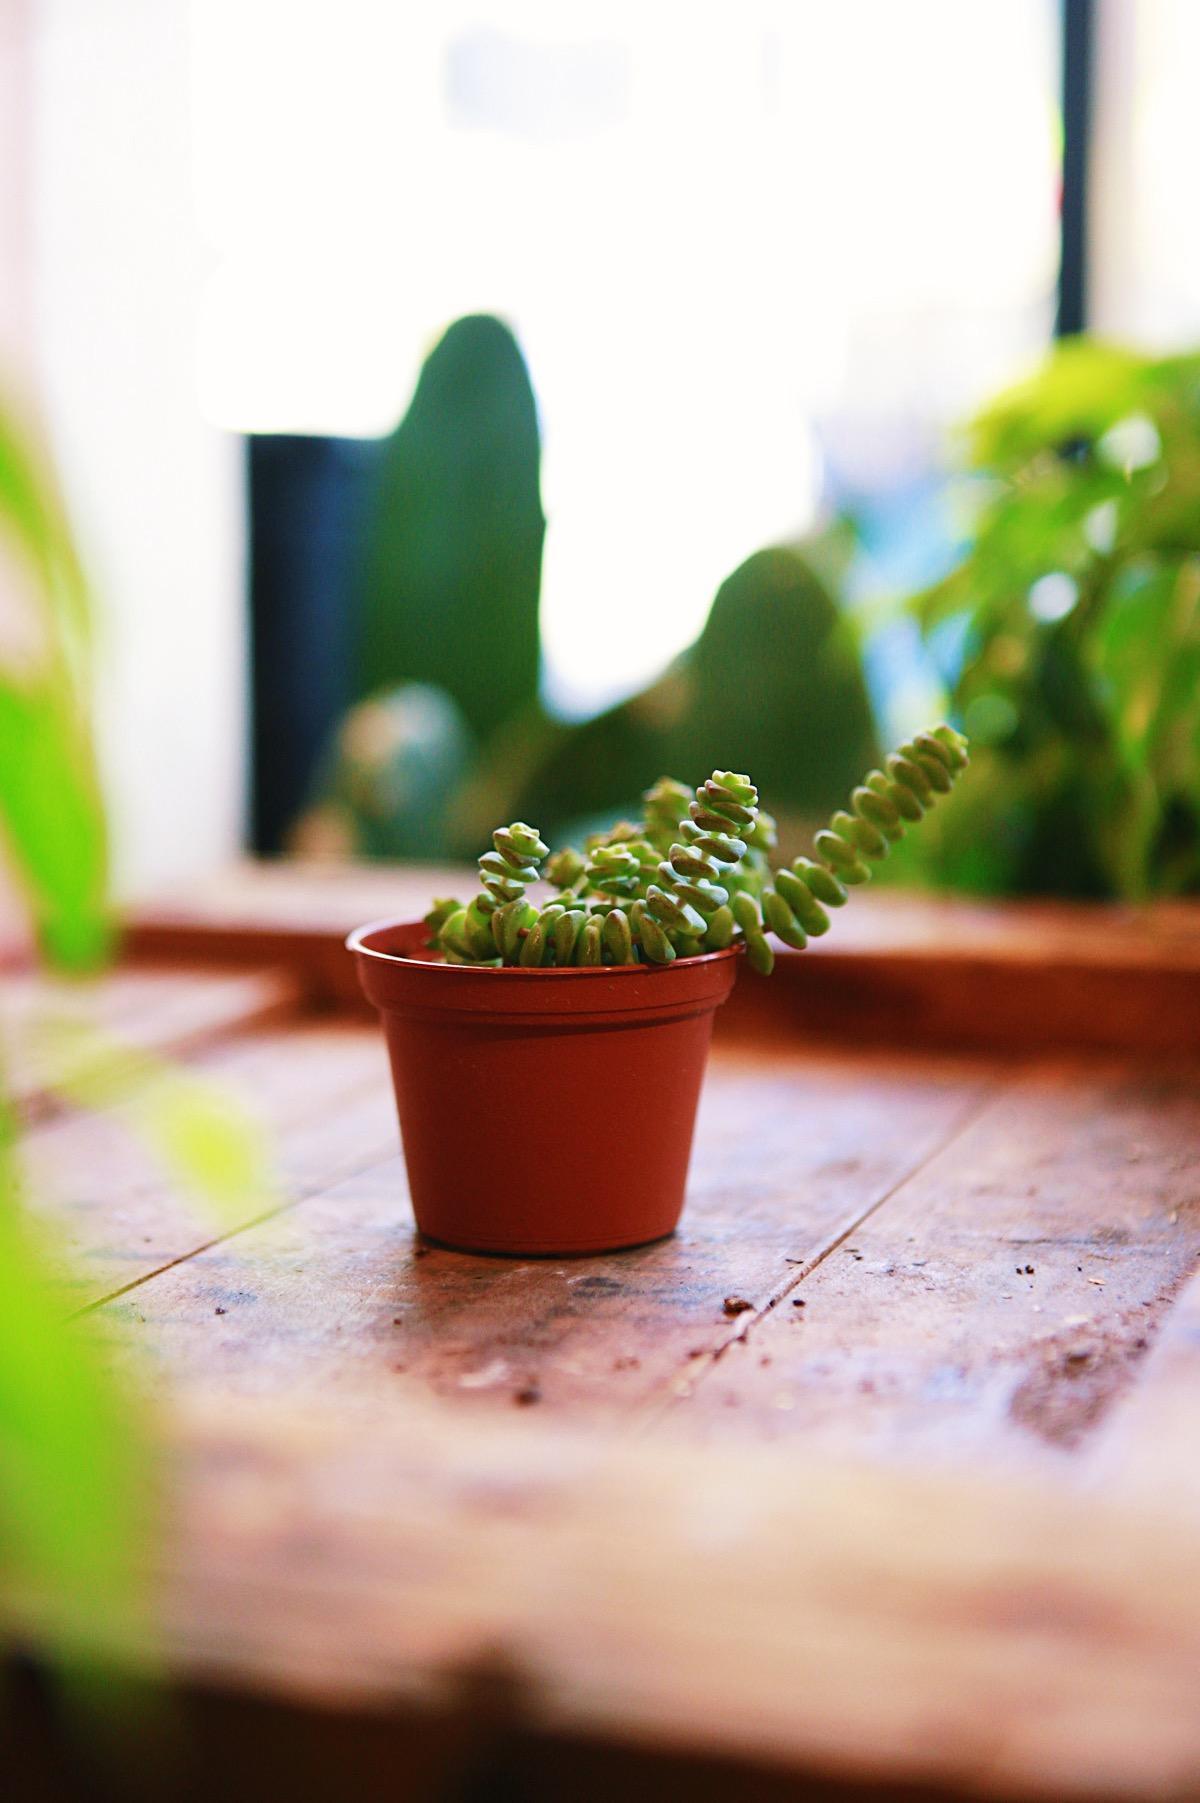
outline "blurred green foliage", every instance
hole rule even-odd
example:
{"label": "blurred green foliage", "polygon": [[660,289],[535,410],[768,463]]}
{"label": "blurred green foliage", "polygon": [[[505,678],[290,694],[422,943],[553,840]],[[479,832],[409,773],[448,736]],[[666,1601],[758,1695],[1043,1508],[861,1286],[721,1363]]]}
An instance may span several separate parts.
{"label": "blurred green foliage", "polygon": [[324,749],[313,786],[311,807],[291,831],[291,847],[301,855],[337,855],[386,859],[439,859],[460,849],[450,837],[449,811],[470,771],[476,748],[459,710],[445,691],[427,684],[406,683],[357,703],[344,715],[330,743]]}
{"label": "blurred green foliage", "polygon": [[[102,1624],[109,1633],[136,1616],[133,1563],[149,1510],[142,1428],[135,1411],[83,1330],[66,1328],[53,1301],[50,1260],[22,1213],[14,1121],[0,1076],[0,1567],[9,1586],[56,1597],[55,1626],[65,1652]],[[94,967],[108,950],[107,839],[85,702],[91,617],[87,590],[57,489],[13,408],[0,407],[0,551],[15,605],[23,604],[21,652],[0,663],[0,815],[10,876],[20,887],[48,960],[70,971]]]}
{"label": "blurred green foliage", "polygon": [[648,688],[584,724],[548,730],[507,811],[538,820],[556,836],[583,819],[636,810],[640,796],[662,770],[712,768],[731,756],[739,768],[750,768],[778,811],[812,821],[832,809],[879,754],[858,651],[814,549],[781,546],[756,552],[722,583],[700,637]]}
{"label": "blurred green foliage", "polygon": [[[643,691],[591,721],[567,724],[548,715],[539,700],[539,596],[545,523],[540,498],[540,441],[534,393],[518,345],[500,320],[479,315],[455,321],[430,353],[405,417],[388,443],[370,507],[358,602],[362,619],[356,700],[322,759],[310,808],[290,837],[300,852],[436,858],[473,853],[499,816],[531,812],[556,833],[627,811],[663,768],[709,768],[730,754],[760,775],[785,815],[812,822],[831,808],[878,751],[858,652],[825,565],[836,543],[766,549],[751,557],[723,582],[701,636]],[[457,728],[428,719],[438,691]]]}
{"label": "blurred green foliage", "polygon": [[0,822],[46,954],[57,964],[74,970],[96,966],[108,951],[110,934],[107,906],[107,842],[85,700],[91,620],[86,585],[55,485],[28,437],[22,433],[16,411],[0,404],[0,551],[26,599],[30,642],[26,655],[0,665]]}
{"label": "blurred green foliage", "polygon": [[1000,396],[968,428],[969,461],[977,479],[971,547],[951,574],[908,604],[947,683],[951,707],[975,746],[973,778],[940,813],[913,856],[917,871],[940,882],[982,891],[1138,898],[1200,889],[1200,355],[1149,358],[1104,342],[1075,339],[1058,346],[1032,380]]}
{"label": "blurred green foliage", "polygon": [[387,444],[370,514],[361,583],[362,627],[356,700],[409,683],[435,684],[448,694],[481,745],[505,722],[536,702],[539,676],[538,614],[545,524],[540,495],[540,441],[535,399],[522,355],[508,327],[488,316],[471,316],[452,323],[423,366],[409,409]]}
{"label": "blurred green foliage", "polygon": [[52,1305],[52,1259],[21,1210],[14,1126],[10,1112],[0,1103],[0,1569],[7,1603],[19,1607],[27,1591],[34,1605],[33,1621],[66,1660],[73,1662],[101,1633],[106,1644],[135,1634],[143,1616],[135,1561],[153,1516],[145,1427],[132,1401],[117,1384],[83,1324],[64,1323]]}
{"label": "blurred green foliage", "polygon": [[[23,1595],[35,1599],[35,1620],[73,1668],[99,1632],[108,1647],[127,1636],[145,1650],[139,1556],[154,1509],[147,1426],[83,1321],[63,1322],[60,1261],[45,1230],[37,1234],[23,1204],[17,1126],[0,1068],[0,1602],[19,1611]],[[98,967],[112,945],[106,824],[91,734],[88,690],[91,614],[89,593],[52,475],[14,407],[0,405],[0,574],[14,629],[0,658],[0,878],[16,884],[48,964],[77,976]],[[243,1220],[248,1196],[265,1207],[271,1197],[264,1145],[229,1097],[164,1062],[116,1045],[68,1014],[39,1022],[39,1065],[49,1086],[79,1107],[117,1108],[155,1153],[170,1179],[212,1206],[234,1208]]]}

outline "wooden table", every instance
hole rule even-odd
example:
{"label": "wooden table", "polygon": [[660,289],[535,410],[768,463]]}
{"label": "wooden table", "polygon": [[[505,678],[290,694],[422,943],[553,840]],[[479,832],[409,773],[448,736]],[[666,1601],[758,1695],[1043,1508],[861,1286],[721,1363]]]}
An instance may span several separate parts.
{"label": "wooden table", "polygon": [[[745,975],[721,1022],[701,1111],[688,1209],[678,1237],[639,1252],[570,1261],[483,1260],[414,1240],[381,1041],[345,986],[340,934],[362,917],[413,910],[432,885],[424,873],[245,870],[132,926],[129,961],[87,1004],[119,1037],[172,1053],[218,1082],[271,1129],[279,1186],[218,1228],[168,1187],[113,1119],[64,1107],[44,1069],[26,1068],[27,1168],[65,1243],[64,1308],[90,1313],[161,1408],[172,1508],[155,1566],[180,1717],[157,1795],[441,1797],[779,1796],[1193,1797],[1200,1784],[1200,913],[972,908],[863,896],[828,947],[786,960],[770,985]],[[20,979],[9,985],[9,1023],[40,1001]],[[41,1719],[24,1693],[13,1721]],[[23,1757],[47,1760],[48,1730]]]}

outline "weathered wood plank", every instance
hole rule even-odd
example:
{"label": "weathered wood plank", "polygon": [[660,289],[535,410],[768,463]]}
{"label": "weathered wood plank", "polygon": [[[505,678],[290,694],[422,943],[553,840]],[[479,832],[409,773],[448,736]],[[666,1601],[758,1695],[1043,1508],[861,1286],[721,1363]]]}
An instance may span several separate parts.
{"label": "weathered wood plank", "polygon": [[736,1328],[724,1300],[745,1298],[761,1308],[789,1282],[793,1259],[808,1259],[857,1224],[889,1191],[960,1128],[995,1081],[990,1067],[973,1061],[795,1053],[789,1056],[715,1054],[702,1105],[688,1206],[679,1235],[659,1245],[606,1257],[534,1262],[469,1257],[415,1244],[400,1161],[365,1170],[291,1211],[154,1278],[115,1307],[179,1382],[200,1371],[247,1389],[385,1389],[512,1406],[514,1401],[620,1417],[721,1346]]}
{"label": "weathered wood plank", "polygon": [[270,1028],[204,1051],[189,1066],[264,1134],[275,1151],[274,1183],[261,1194],[248,1195],[234,1210],[215,1216],[175,1186],[149,1147],[134,1137],[122,1110],[53,1120],[28,1135],[21,1150],[31,1202],[52,1221],[63,1262],[63,1296],[72,1307],[89,1306],[293,1198],[334,1183],[357,1169],[379,1162],[398,1144],[386,1057],[378,1034],[349,1025],[299,1021],[286,1028]]}
{"label": "weathered wood plank", "polygon": [[687,1417],[725,1431],[740,1424],[760,1435],[802,1438],[807,1447],[899,1452],[910,1458],[982,1451],[1012,1456],[1023,1441],[1069,1451],[1079,1445],[1129,1383],[1200,1253],[1200,1215],[1193,1205],[1200,1182],[1200,1087],[1194,1067],[1152,1071],[1126,1063],[1041,1065],[1011,1081],[960,1136],[907,1181],[866,1224],[812,1271],[799,1266],[792,1291],[765,1316],[744,1315],[738,1339],[720,1358],[697,1366]]}
{"label": "weathered wood plank", "polygon": [[[1046,901],[975,901],[879,888],[856,892],[829,940],[812,945],[817,956],[838,956],[838,950],[913,957],[934,955],[947,960],[985,958],[1011,966],[1045,963],[1200,970],[1200,904],[1184,900],[1133,906]],[[291,932],[320,932],[337,939],[365,920],[388,916],[419,917],[435,893],[464,893],[478,877],[473,866],[245,860],[182,892],[138,908],[128,920],[128,932],[135,946],[169,946],[186,930],[256,932],[274,941]]]}
{"label": "weathered wood plank", "polygon": [[583,1733],[618,1744],[736,1756],[799,1776],[943,1787],[953,1796],[1183,1800],[1200,1783],[1200,1548],[1191,1521],[1081,1496],[1065,1484],[1001,1485],[974,1477],[824,1464],[787,1448],[743,1447],[725,1457],[671,1440],[646,1445],[524,1417],[461,1416],[394,1404],[356,1410],[234,1402],[222,1391],[201,1408],[184,1407],[177,1433],[177,1510],[166,1559],[165,1616],[173,1669],[309,1701],[325,1713],[365,1702],[438,1707],[485,1684],[505,1725],[540,1733]]}
{"label": "weathered wood plank", "polygon": [[[278,1137],[291,1208],[218,1244],[109,1119],[48,1121],[29,1137],[35,1189],[57,1174],[84,1279],[76,1304],[134,1285],[101,1312],[160,1362],[176,1451],[173,1520],[164,1561],[169,1667],[183,1679],[310,1702],[323,1717],[356,1707],[469,1713],[485,1689],[506,1730],[721,1757],[809,1782],[939,1786],[958,1796],[1184,1798],[1200,1789],[1200,1547],[1196,1534],[1200,1291],[1183,1286],[1200,1261],[1200,1086],[1195,1065],[1074,1060],[1014,1069],[975,1059],[784,1046],[717,1050],[706,1094],[685,1231],[673,1243],[607,1259],[529,1263],[462,1258],[413,1243],[381,1043],[375,1030],[312,1022],[239,1036],[194,1061],[250,1104]],[[830,1464],[848,1449],[960,1464],[956,1471]],[[726,1295],[753,1306],[727,1318]]]}
{"label": "weathered wood plank", "polygon": [[[1200,1272],[1196,1273],[1178,1297],[1141,1370],[1138,1383],[1125,1396],[1102,1433],[1087,1465],[1087,1476],[1103,1487],[1118,1487],[1156,1499],[1167,1497],[1195,1511],[1200,1504]],[[1195,1233],[1200,1223],[1200,1184],[1196,1182],[1179,1213],[1181,1223],[1190,1216],[1189,1233]]]}
{"label": "weathered wood plank", "polygon": [[304,985],[310,1000],[367,1011],[343,940],[354,927],[375,918],[420,918],[437,894],[471,893],[479,874],[471,867],[293,862],[280,860],[245,860],[184,893],[132,912],[125,925],[122,950],[127,960],[214,959],[255,964],[281,958]]}
{"label": "weathered wood plank", "polygon": [[296,980],[278,967],[231,971],[167,967],[156,969],[118,969],[92,981],[72,983],[29,971],[6,973],[0,981],[0,1056],[7,1074],[10,1097],[26,1122],[43,1119],[64,1107],[55,1084],[62,1074],[38,1032],[48,1022],[61,1021],[111,1040],[115,1048],[176,1057],[185,1056],[218,1037],[264,1024],[296,1012],[300,994]]}
{"label": "weathered wood plank", "polygon": [[[1200,1053],[1200,903],[1175,902],[1137,908],[1090,904],[974,902],[871,890],[854,896],[830,935],[800,954],[783,951],[772,982],[741,981],[732,1002],[718,1014],[717,1033],[760,1036],[766,1031],[893,1044],[948,1045],[1024,1053],[1041,1046]],[[474,880],[470,869],[243,862],[195,893],[142,910],[128,923],[129,955],[287,961],[314,999],[362,1008],[353,969],[341,946],[347,932],[367,918],[423,914],[433,893],[465,893]]]}
{"label": "weathered wood plank", "polygon": [[1020,1057],[1036,1051],[1059,1049],[1195,1057],[1200,1054],[1200,972],[1187,956],[1177,967],[1143,958],[1143,948],[1117,942],[1094,963],[1088,953],[1061,961],[1048,949],[1028,957],[1007,957],[999,947],[974,953],[953,947],[906,951],[888,948],[862,952],[823,941],[806,952],[780,955],[771,982],[741,983],[718,1019],[721,1032],[788,1038],[798,1034],[866,1043],[922,1045],[1001,1052]]}

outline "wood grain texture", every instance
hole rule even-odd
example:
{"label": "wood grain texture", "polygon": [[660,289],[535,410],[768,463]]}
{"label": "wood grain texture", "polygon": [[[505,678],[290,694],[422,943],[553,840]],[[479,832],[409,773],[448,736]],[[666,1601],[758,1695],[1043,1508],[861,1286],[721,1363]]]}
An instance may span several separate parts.
{"label": "wood grain texture", "polygon": [[[1099,1487],[1120,1489],[1155,1500],[1172,1499],[1177,1506],[1190,1508],[1194,1520],[1200,1508],[1200,1273],[1196,1273],[1178,1297],[1139,1374],[1138,1384],[1130,1389],[1088,1456],[1087,1474]],[[1186,1205],[1193,1233],[1200,1224],[1200,1186],[1194,1185]]]}
{"label": "wood grain texture", "polygon": [[[287,1743],[345,1747],[347,1772],[362,1772],[360,1729],[389,1774],[408,1753],[431,1803],[469,1782],[448,1752],[483,1734],[560,1774],[532,1796],[590,1795],[553,1747],[601,1747],[636,1796],[655,1758],[697,1761],[729,1776],[727,1794],[860,1794],[1185,1800],[1200,1792],[1200,1116],[1200,1065],[1131,1053],[1029,1059],[1002,1027],[986,1057],[914,1050],[919,1025],[888,1048],[809,1043],[796,1031],[791,970],[832,966],[824,951],[754,988],[710,1066],[682,1234],[641,1252],[567,1262],[472,1259],[416,1244],[407,1208],[385,1057],[377,1029],[326,1017],[222,1026],[177,1040],[194,1069],[246,1103],[277,1139],[280,1186],[220,1225],[200,1220],[114,1118],[46,1117],[26,1140],[34,1191],[51,1186],[80,1275],[64,1293],[142,1360],[161,1406],[171,1517],[158,1562],[169,1673],[188,1688],[288,1710]],[[983,950],[953,913],[936,928],[993,977],[970,1001],[987,1025],[1052,984],[1025,910]],[[1131,922],[1123,969],[1174,984],[1189,957],[1187,910],[1174,945]],[[173,1036],[167,989],[150,987],[129,1031]],[[1097,995],[1104,924],[1076,961],[1076,996]],[[865,1000],[840,1030],[873,1030]]]}
{"label": "wood grain texture", "polygon": [[183,1057],[213,1040],[296,1013],[300,993],[294,978],[277,968],[223,970],[168,967],[149,969],[118,969],[92,981],[69,982],[22,970],[0,975],[0,1058],[8,1075],[8,1094],[27,1124],[63,1111],[65,1105],[58,1085],[62,1075],[38,1033],[46,1022],[61,1021],[99,1035],[117,1050],[127,1049],[159,1056]]}
{"label": "wood grain texture", "polygon": [[420,919],[436,894],[472,894],[479,876],[474,867],[296,862],[280,860],[244,860],[183,894],[165,896],[160,902],[134,910],[124,925],[123,957],[132,962],[188,959],[201,964],[218,960],[257,964],[280,957],[302,983],[311,1002],[344,1006],[367,1012],[344,941],[351,929],[378,918]]}
{"label": "wood grain texture", "polygon": [[1049,1484],[1021,1485],[797,1459],[794,1448],[743,1447],[726,1458],[664,1437],[653,1446],[550,1426],[535,1416],[452,1418],[443,1409],[250,1406],[221,1394],[181,1409],[175,1431],[178,1510],[165,1570],[167,1637],[175,1670],[317,1703],[325,1714],[365,1703],[438,1709],[489,1686],[510,1723],[540,1733],[586,1733],[624,1747],[684,1748],[812,1778],[938,1785],[954,1796],[1186,1799],[1200,1780],[1200,1544],[1189,1522]]}
{"label": "wood grain texture", "polygon": [[1022,956],[991,955],[983,951],[883,948],[858,953],[851,945],[823,941],[806,952],[780,955],[771,981],[741,983],[719,1019],[720,1031],[756,1037],[807,1037],[982,1050],[1022,1057],[1037,1049],[1131,1052],[1149,1056],[1200,1056],[1200,974],[1187,951],[1178,964],[1158,959],[1159,946],[1112,944],[1110,961],[1095,962],[1087,939],[1083,956],[1061,956],[1053,946]]}
{"label": "wood grain texture", "polygon": [[[1164,902],[1142,908],[1076,903],[978,903],[870,889],[854,896],[829,935],[801,954],[782,950],[771,982],[744,981],[717,1020],[718,1033],[758,1037],[769,1033],[1004,1050],[1020,1055],[1040,1046],[1200,1054],[1200,903]],[[341,947],[347,931],[380,915],[419,917],[435,893],[467,893],[475,880],[471,869],[244,862],[199,891],[142,910],[129,921],[126,944],[130,956],[284,960],[316,1001],[362,1008],[352,968]]]}
{"label": "wood grain texture", "polygon": [[814,1269],[797,1268],[794,1286],[766,1316],[743,1315],[737,1340],[719,1360],[697,1369],[694,1396],[680,1407],[723,1432],[736,1426],[832,1449],[900,1453],[907,1457],[1013,1457],[1031,1440],[1063,1452],[1078,1447],[1137,1374],[1138,1366],[1200,1255],[1200,1071],[1078,1061],[1037,1066],[1011,1079],[959,1136],[895,1191],[884,1207]]}
{"label": "wood grain texture", "polygon": [[898,1062],[878,1056],[716,1054],[702,1101],[688,1202],[680,1232],[669,1241],[633,1252],[565,1261],[492,1259],[461,1255],[415,1242],[400,1160],[366,1169],[233,1240],[224,1241],[125,1297],[115,1309],[178,1382],[197,1372],[244,1390],[332,1389],[434,1394],[463,1403],[530,1406],[616,1418],[688,1383],[688,1373],[737,1331],[726,1301],[762,1309],[790,1283],[794,1259],[811,1260],[857,1223],[968,1120],[995,1079],[986,1063],[930,1057]]}
{"label": "wood grain texture", "polygon": [[64,1306],[88,1307],[292,1199],[379,1161],[395,1148],[398,1137],[385,1053],[378,1035],[349,1026],[311,1022],[269,1028],[202,1051],[189,1066],[237,1113],[264,1132],[274,1152],[272,1184],[218,1215],[181,1191],[120,1108],[97,1115],[74,1114],[50,1121],[25,1137],[21,1152],[29,1198],[51,1224],[61,1263]]}

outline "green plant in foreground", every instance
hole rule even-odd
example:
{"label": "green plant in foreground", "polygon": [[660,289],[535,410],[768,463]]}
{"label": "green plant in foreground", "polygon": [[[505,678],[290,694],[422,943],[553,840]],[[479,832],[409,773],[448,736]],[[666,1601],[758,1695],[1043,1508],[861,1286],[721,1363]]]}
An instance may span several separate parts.
{"label": "green plant in foreground", "polygon": [[[148,1647],[142,1549],[156,1522],[151,1429],[137,1395],[112,1366],[110,1350],[92,1334],[90,1316],[66,1321],[62,1254],[49,1227],[33,1221],[20,1156],[20,1118],[9,1100],[0,1057],[0,1652],[6,1635],[31,1635],[73,1675],[92,1670],[95,1645]],[[80,975],[102,965],[111,945],[107,828],[88,715],[92,601],[52,472],[17,412],[0,399],[0,583],[13,571],[12,592],[23,606],[14,642],[31,648],[11,658],[0,645],[0,884],[11,887],[47,965]],[[114,1110],[153,1148],[168,1178],[239,1219],[269,1191],[264,1147],[234,1102],[170,1063],[119,1045],[61,1009],[33,1024],[43,1083],[74,1107]]]}
{"label": "green plant in foreground", "polygon": [[[772,872],[768,857],[775,844],[775,821],[760,807],[757,789],[745,775],[718,770],[694,792],[671,778],[662,778],[646,793],[643,817],[587,839],[583,853],[570,846],[551,855],[536,829],[520,821],[495,831],[492,848],[479,859],[482,889],[468,904],[440,898],[425,918],[433,947],[451,963],[534,968],[661,964],[742,944],[754,969],[768,975],[775,962],[767,931],[798,950],[831,926],[827,909],[845,903],[849,887],[869,880],[872,868],[953,783],[968,761],[966,738],[946,724],[917,735],[869,774],[815,840],[814,855]],[[548,903],[531,900],[529,886],[544,877],[557,892]]]}

